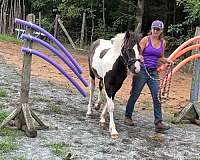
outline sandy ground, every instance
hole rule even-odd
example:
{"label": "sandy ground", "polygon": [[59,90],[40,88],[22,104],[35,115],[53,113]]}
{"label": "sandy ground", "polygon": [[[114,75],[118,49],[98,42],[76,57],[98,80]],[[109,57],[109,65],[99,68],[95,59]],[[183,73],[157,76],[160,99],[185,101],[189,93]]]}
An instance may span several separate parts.
{"label": "sandy ground", "polygon": [[[164,112],[171,114],[181,110],[184,107],[190,96],[190,92],[192,77],[192,73],[187,73],[177,72],[173,77],[171,86],[170,90],[169,99],[167,102],[163,104],[163,108]],[[45,61],[40,58],[33,56],[32,63],[32,75],[37,76],[40,78],[54,82],[61,85],[67,86],[71,89],[71,85],[69,81],[53,67]],[[0,55],[2,55],[6,61],[6,63],[10,64],[16,67],[20,74],[21,73],[22,63],[23,56],[20,50],[21,46],[10,42],[0,42]],[[151,95],[146,85],[141,95],[138,100],[136,110],[151,110],[152,108]],[[70,50],[73,56],[84,70],[83,77],[88,80],[88,72],[87,53],[78,53],[74,50]],[[126,102],[129,96],[131,85],[131,77],[130,74],[124,82],[122,88],[118,92],[116,96],[120,101]],[[65,68],[71,76],[77,79],[75,75],[69,69],[65,64],[50,52],[44,48],[34,44],[33,48],[43,52],[47,54],[55,60]],[[83,88],[87,91],[89,89]]]}

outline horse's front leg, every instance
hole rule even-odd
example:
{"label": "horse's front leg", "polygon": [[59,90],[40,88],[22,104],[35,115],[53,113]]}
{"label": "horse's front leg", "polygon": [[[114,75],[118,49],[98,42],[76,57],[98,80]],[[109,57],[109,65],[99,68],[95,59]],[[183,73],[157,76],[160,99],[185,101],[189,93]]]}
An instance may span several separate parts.
{"label": "horse's front leg", "polygon": [[100,125],[103,126],[105,125],[106,120],[105,119],[105,115],[107,111],[107,103],[106,103],[102,111],[100,118]]}
{"label": "horse's front leg", "polygon": [[114,111],[114,104],[112,98],[111,98],[106,95],[107,97],[107,106],[110,118],[109,126],[109,130],[112,138],[114,139],[118,138],[118,133],[115,126],[113,113]]}
{"label": "horse's front leg", "polygon": [[92,115],[92,107],[93,103],[92,99],[93,101],[93,97],[95,86],[95,78],[94,80],[91,76],[90,79],[90,88],[89,95],[90,93],[89,100],[88,109],[86,115],[86,117],[88,117]]}

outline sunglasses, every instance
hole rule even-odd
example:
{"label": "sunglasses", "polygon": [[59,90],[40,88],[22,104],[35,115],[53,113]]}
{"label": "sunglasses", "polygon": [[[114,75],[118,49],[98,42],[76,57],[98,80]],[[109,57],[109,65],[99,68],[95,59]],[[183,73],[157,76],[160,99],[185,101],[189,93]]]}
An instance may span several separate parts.
{"label": "sunglasses", "polygon": [[157,31],[161,31],[161,29],[156,27],[153,27],[152,29]]}

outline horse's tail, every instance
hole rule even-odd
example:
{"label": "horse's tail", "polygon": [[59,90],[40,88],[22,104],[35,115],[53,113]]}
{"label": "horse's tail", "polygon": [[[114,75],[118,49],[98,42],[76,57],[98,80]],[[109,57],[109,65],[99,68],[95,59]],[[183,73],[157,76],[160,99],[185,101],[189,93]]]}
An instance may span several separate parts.
{"label": "horse's tail", "polygon": [[96,48],[100,45],[100,40],[97,40],[93,42],[90,48],[88,55],[89,70],[90,77],[94,79],[95,79],[95,75],[92,70],[92,65],[93,57],[95,53]]}

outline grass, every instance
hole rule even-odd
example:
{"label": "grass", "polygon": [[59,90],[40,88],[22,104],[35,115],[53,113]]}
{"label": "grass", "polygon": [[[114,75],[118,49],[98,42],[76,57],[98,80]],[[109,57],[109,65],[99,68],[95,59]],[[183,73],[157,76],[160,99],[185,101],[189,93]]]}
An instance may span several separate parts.
{"label": "grass", "polygon": [[170,123],[176,123],[176,117],[172,116],[167,116],[166,121]]}
{"label": "grass", "polygon": [[17,44],[22,44],[22,41],[17,39],[18,38],[16,38],[12,36],[0,34],[0,41],[4,41],[13,42]]}
{"label": "grass", "polygon": [[45,102],[49,102],[51,100],[48,98],[40,96],[36,96],[36,97],[31,98],[35,101]]}
{"label": "grass", "polygon": [[59,113],[61,113],[62,110],[61,110],[60,106],[53,104],[48,104],[47,108],[48,107],[50,111],[50,112]]}
{"label": "grass", "polygon": [[6,138],[0,141],[0,153],[7,153],[17,149],[18,147],[16,143],[14,142],[13,138],[9,137]]}
{"label": "grass", "polygon": [[20,137],[24,135],[24,132],[20,131],[22,130],[17,130],[13,128],[2,128],[4,129],[0,129],[0,135],[3,136],[7,136],[15,139],[16,137]]}
{"label": "grass", "polygon": [[16,157],[12,160],[27,160],[25,156],[18,156],[20,157]]}
{"label": "grass", "polygon": [[0,111],[0,122],[2,122],[9,114],[9,113],[4,111]]}
{"label": "grass", "polygon": [[164,138],[163,140],[162,136],[156,135],[152,136],[147,137],[147,140],[151,142],[155,142],[164,143]]}
{"label": "grass", "polygon": [[6,91],[4,89],[0,88],[0,97],[7,97],[8,95]]}
{"label": "grass", "polygon": [[61,143],[52,143],[48,145],[52,151],[55,155],[63,157],[65,154],[65,147],[64,143],[60,142]]}
{"label": "grass", "polygon": [[152,102],[148,101],[143,101],[142,104],[142,108],[147,109],[152,108]]}
{"label": "grass", "polygon": [[[6,128],[4,128],[0,130],[0,136],[4,138],[0,140],[0,154],[4,153],[8,153],[14,150],[18,149],[18,145],[16,143],[16,139],[15,141],[16,137],[24,136],[23,135],[25,134],[22,131],[14,129]],[[1,156],[0,159],[1,160]],[[4,136],[6,137],[3,137]]]}
{"label": "grass", "polygon": [[200,158],[196,157],[192,157],[191,160],[200,160]]}
{"label": "grass", "polygon": [[[0,143],[0,154],[4,153],[8,153],[12,151],[17,149],[18,147],[19,146],[15,143],[16,141],[14,140],[18,137],[20,137],[24,135],[24,132],[23,132],[19,130],[17,130],[13,128],[2,128],[4,129],[0,129],[0,134],[1,138]],[[0,124],[9,114],[10,113],[3,111],[1,111],[0,114]],[[1,156],[0,159],[1,160]]]}

